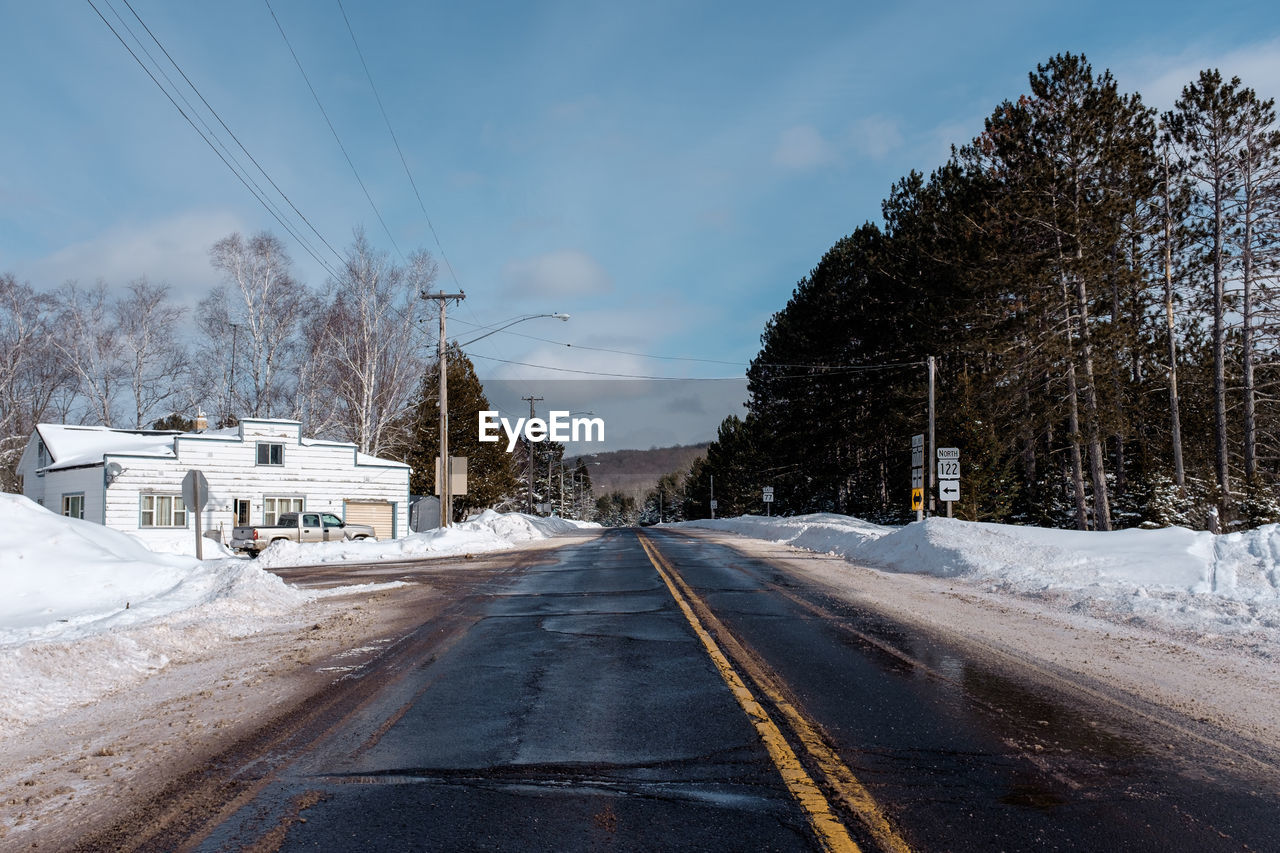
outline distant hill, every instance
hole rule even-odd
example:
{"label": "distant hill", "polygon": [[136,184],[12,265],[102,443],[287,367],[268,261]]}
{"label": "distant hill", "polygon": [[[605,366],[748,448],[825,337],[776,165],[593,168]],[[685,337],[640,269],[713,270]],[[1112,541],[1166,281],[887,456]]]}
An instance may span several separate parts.
{"label": "distant hill", "polygon": [[705,455],[709,443],[694,444],[644,450],[623,450],[597,453],[580,457],[588,464],[594,493],[597,497],[610,492],[619,491],[634,496],[639,501],[649,489],[653,488],[660,476],[675,471],[686,472],[695,458]]}

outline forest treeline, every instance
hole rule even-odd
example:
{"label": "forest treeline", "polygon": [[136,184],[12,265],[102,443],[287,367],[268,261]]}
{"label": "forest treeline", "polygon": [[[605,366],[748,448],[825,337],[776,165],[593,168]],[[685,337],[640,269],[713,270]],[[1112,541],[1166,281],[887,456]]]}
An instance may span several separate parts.
{"label": "forest treeline", "polygon": [[1079,56],[1063,53],[1030,73],[1028,91],[995,107],[980,134],[929,176],[913,172],[895,183],[882,205],[883,222],[865,224],[831,247],[767,324],[748,374],[750,395],[747,417],[726,419],[705,458],[655,488],[677,496],[682,517],[707,517],[713,482],[720,515],[762,511],[761,486],[775,487],[774,513],[839,512],[885,522],[910,520],[910,438],[926,431],[926,358],[937,359],[937,444],[961,449],[961,499],[953,508],[962,518],[1102,530],[1146,524],[1226,529],[1280,519],[1276,496],[1280,419],[1277,403],[1280,240],[1280,144],[1274,104],[1238,80],[1208,69],[1186,85],[1173,107],[1161,114]]}

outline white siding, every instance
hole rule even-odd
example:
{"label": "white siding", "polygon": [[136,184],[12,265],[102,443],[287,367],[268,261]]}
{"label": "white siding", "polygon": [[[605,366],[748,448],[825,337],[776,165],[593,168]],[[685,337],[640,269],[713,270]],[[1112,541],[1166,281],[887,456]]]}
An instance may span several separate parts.
{"label": "white siding", "polygon": [[[84,495],[84,520],[103,523],[103,466],[90,467],[48,472],[41,477],[32,476],[24,478],[24,490],[31,499],[39,501],[43,497],[43,505],[56,514],[62,514],[62,495],[80,493]],[[31,495],[31,483],[34,479],[38,483],[39,495]]]}
{"label": "white siding", "polygon": [[[223,541],[230,540],[235,499],[249,499],[251,524],[263,522],[263,497],[303,495],[306,510],[333,512],[341,517],[345,500],[388,501],[395,509],[395,531],[402,536],[408,531],[408,467],[356,466],[354,446],[300,440],[298,423],[246,421],[241,426],[243,437],[219,435],[185,435],[177,437],[177,459],[111,456],[107,460],[119,462],[125,470],[107,490],[107,524],[122,530],[139,531],[139,496],[145,493],[180,493],[182,479],[190,469],[200,469],[209,483],[209,499],[201,521],[206,530],[222,530]],[[284,444],[283,466],[257,466],[257,443],[263,439]]]}

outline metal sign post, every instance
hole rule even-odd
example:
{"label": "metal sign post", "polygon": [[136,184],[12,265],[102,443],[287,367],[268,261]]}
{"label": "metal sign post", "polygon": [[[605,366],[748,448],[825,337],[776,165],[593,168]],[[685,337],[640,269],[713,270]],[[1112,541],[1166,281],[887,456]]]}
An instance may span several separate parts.
{"label": "metal sign post", "polygon": [[192,469],[187,473],[182,483],[182,489],[183,499],[190,512],[194,512],[195,519],[196,553],[197,558],[203,560],[202,529],[202,514],[208,499],[208,483],[204,474],[200,470]]}

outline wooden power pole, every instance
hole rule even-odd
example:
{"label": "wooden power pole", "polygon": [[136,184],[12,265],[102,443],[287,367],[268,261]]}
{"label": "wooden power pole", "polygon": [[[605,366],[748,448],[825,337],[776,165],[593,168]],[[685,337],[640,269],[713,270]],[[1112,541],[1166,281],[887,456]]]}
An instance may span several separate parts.
{"label": "wooden power pole", "polygon": [[439,400],[439,461],[437,477],[440,500],[440,527],[445,528],[451,525],[451,470],[448,441],[447,372],[446,304],[451,300],[460,301],[465,298],[465,293],[461,291],[455,294],[443,293],[421,293],[422,298],[436,300],[439,305],[439,329],[438,354],[439,378],[438,382]]}

